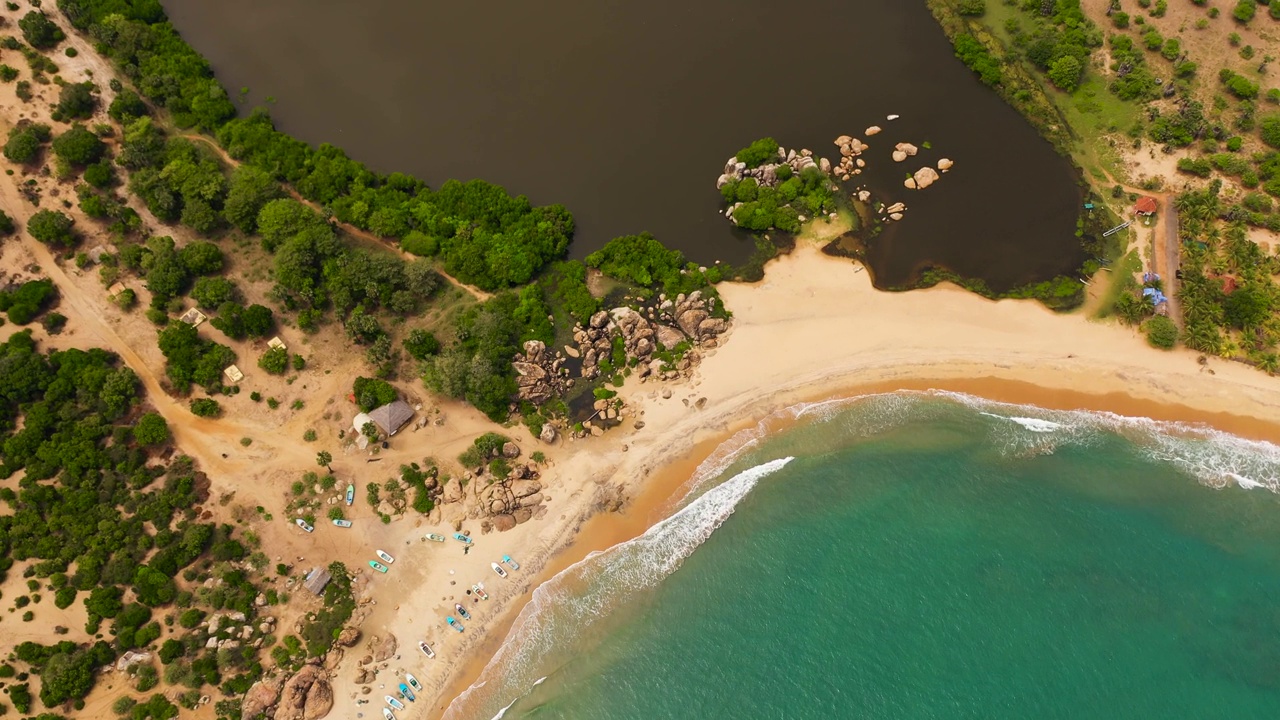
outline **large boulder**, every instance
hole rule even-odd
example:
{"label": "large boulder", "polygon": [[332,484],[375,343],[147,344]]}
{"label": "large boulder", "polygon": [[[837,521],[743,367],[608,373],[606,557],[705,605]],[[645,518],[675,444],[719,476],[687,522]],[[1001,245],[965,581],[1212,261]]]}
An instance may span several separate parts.
{"label": "large boulder", "polygon": [[512,442],[505,442],[502,447],[502,454],[504,458],[513,459],[519,457],[521,452],[519,446]]}
{"label": "large boulder", "polygon": [[557,438],[557,434],[555,429],[550,423],[544,423],[541,431],[539,437],[544,443],[553,444]]}
{"label": "large boulder", "polygon": [[676,319],[678,327],[687,335],[691,337],[697,337],[697,330],[701,322],[709,317],[709,313],[700,307],[695,306],[682,312]]}
{"label": "large boulder", "polygon": [[348,626],[341,631],[336,641],[338,645],[346,647],[352,647],[359,641],[360,635],[359,629],[353,626]]}
{"label": "large boulder", "polygon": [[542,490],[541,484],[535,480],[520,480],[511,483],[510,491],[513,497],[517,498],[521,498],[538,493]]}
{"label": "large boulder", "polygon": [[600,329],[604,328],[607,324],[609,320],[609,312],[605,310],[601,310],[592,315],[589,321],[590,328]]}
{"label": "large boulder", "polygon": [[922,189],[926,188],[938,180],[940,176],[936,170],[929,166],[925,166],[916,171],[913,176],[918,189]]}
{"label": "large boulder", "polygon": [[441,497],[441,501],[446,504],[459,502],[463,497],[463,489],[459,480],[452,479],[444,485]]}
{"label": "large boulder", "polygon": [[658,343],[663,347],[669,350],[673,348],[686,339],[685,335],[675,328],[668,325],[660,324],[656,324],[656,338]]}
{"label": "large boulder", "polygon": [[513,529],[517,523],[514,517],[509,514],[502,514],[493,516],[492,521],[494,529],[499,532],[504,532]]}
{"label": "large boulder", "polygon": [[512,512],[512,516],[517,524],[522,524],[533,517],[533,511],[531,508],[521,507]]}
{"label": "large boulder", "polygon": [[265,712],[275,705],[280,695],[284,680],[282,676],[260,680],[251,687],[242,701],[242,717],[247,718],[253,718]]}
{"label": "large boulder", "polygon": [[327,673],[320,667],[313,665],[306,665],[284,684],[274,716],[274,720],[316,720],[327,715],[332,708],[333,696]]}
{"label": "large boulder", "polygon": [[381,662],[389,659],[394,656],[398,645],[396,637],[392,633],[388,633],[374,648],[374,662]]}
{"label": "large boulder", "polygon": [[532,507],[541,504],[544,498],[543,494],[541,492],[532,494],[520,499],[519,503],[521,507]]}
{"label": "large boulder", "polygon": [[728,328],[728,322],[720,318],[708,318],[699,323],[698,328],[698,337],[701,339],[717,336],[724,333]]}

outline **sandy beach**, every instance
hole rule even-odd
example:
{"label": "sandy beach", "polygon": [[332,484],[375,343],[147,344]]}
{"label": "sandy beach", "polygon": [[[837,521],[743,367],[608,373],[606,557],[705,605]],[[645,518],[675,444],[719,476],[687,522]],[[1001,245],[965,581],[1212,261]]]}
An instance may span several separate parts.
{"label": "sandy beach", "polygon": [[[1047,408],[1104,410],[1126,415],[1204,423],[1246,437],[1280,442],[1280,390],[1273,379],[1247,366],[1210,359],[1202,366],[1196,353],[1155,351],[1133,330],[1072,315],[1058,315],[1031,301],[990,301],[950,286],[903,294],[878,293],[852,262],[825,257],[810,245],[770,264],[765,281],[751,285],[722,285],[720,290],[736,317],[728,342],[709,353],[690,382],[678,386],[630,383],[622,393],[645,426],[638,431],[630,423],[604,436],[556,448],[544,477],[551,512],[506,534],[477,536],[475,549],[465,556],[456,541],[444,546],[416,541],[426,529],[385,529],[400,542],[412,542],[413,569],[397,566],[390,576],[371,579],[368,590],[381,601],[363,624],[366,635],[395,634],[401,655],[388,669],[415,673],[433,697],[431,717],[439,716],[452,698],[474,681],[536,585],[590,552],[636,536],[670,510],[697,463],[732,433],[794,403],[905,389],[944,389]],[[618,483],[632,500],[621,514],[595,515],[599,488]],[[447,629],[443,620],[455,602],[467,602],[475,617],[461,636]],[[508,552],[524,565],[507,580],[499,580],[488,565]],[[344,663],[334,680],[337,698],[355,698],[356,688]],[[492,598],[486,602],[470,601],[463,592],[475,580],[483,581]],[[415,648],[419,637],[433,644],[439,658],[428,662]],[[386,670],[374,682],[390,682]]]}

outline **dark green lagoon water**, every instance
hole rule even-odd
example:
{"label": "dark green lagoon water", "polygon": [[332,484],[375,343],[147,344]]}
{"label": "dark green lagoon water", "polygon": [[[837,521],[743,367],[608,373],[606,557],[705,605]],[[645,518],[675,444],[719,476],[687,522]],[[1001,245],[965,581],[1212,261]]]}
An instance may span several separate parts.
{"label": "dark green lagoon water", "polygon": [[741,434],[702,466],[683,509],[639,538],[588,559],[539,589],[480,686],[455,703],[448,717],[625,720],[669,718],[1271,718],[1280,716],[1280,510],[1274,492],[1280,471],[1280,448],[1207,430],[1086,412],[1056,412],[941,394],[898,394],[792,409],[802,423],[782,435]]}

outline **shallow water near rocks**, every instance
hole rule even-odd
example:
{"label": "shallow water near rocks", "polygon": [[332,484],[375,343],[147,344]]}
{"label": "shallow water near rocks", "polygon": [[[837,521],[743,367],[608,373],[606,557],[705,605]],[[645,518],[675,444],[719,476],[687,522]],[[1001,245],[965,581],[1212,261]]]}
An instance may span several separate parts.
{"label": "shallow water near rocks", "polygon": [[[728,157],[761,135],[837,160],[834,138],[878,124],[886,131],[873,138],[865,180],[883,200],[907,202],[906,218],[873,241],[867,257],[879,286],[905,285],[923,265],[939,264],[1000,289],[1073,271],[1085,258],[1074,235],[1079,196],[1071,168],[1024,120],[962,66],[921,0],[731,0],[628,2],[617,0],[549,0],[545,2],[445,3],[414,0],[165,0],[164,6],[183,36],[208,58],[233,97],[248,86],[246,109],[269,98],[279,127],[311,143],[332,142],[380,172],[408,171],[436,186],[448,178],[485,178],[539,203],[564,203],[576,215],[579,230],[571,252],[579,258],[619,235],[648,230],[698,262],[741,262],[753,249],[752,241],[723,220],[715,181]],[[907,191],[901,183],[906,174],[945,156],[957,166],[926,192]],[[890,161],[892,145],[903,141],[934,146],[904,164]]]}

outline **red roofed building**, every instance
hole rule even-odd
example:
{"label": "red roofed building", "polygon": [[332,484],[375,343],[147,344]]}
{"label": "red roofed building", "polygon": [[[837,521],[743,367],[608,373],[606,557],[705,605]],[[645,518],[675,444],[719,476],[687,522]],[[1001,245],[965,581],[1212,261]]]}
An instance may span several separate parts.
{"label": "red roofed building", "polygon": [[1137,215],[1151,215],[1156,212],[1158,205],[1156,200],[1151,197],[1142,197],[1134,204],[1134,213]]}

